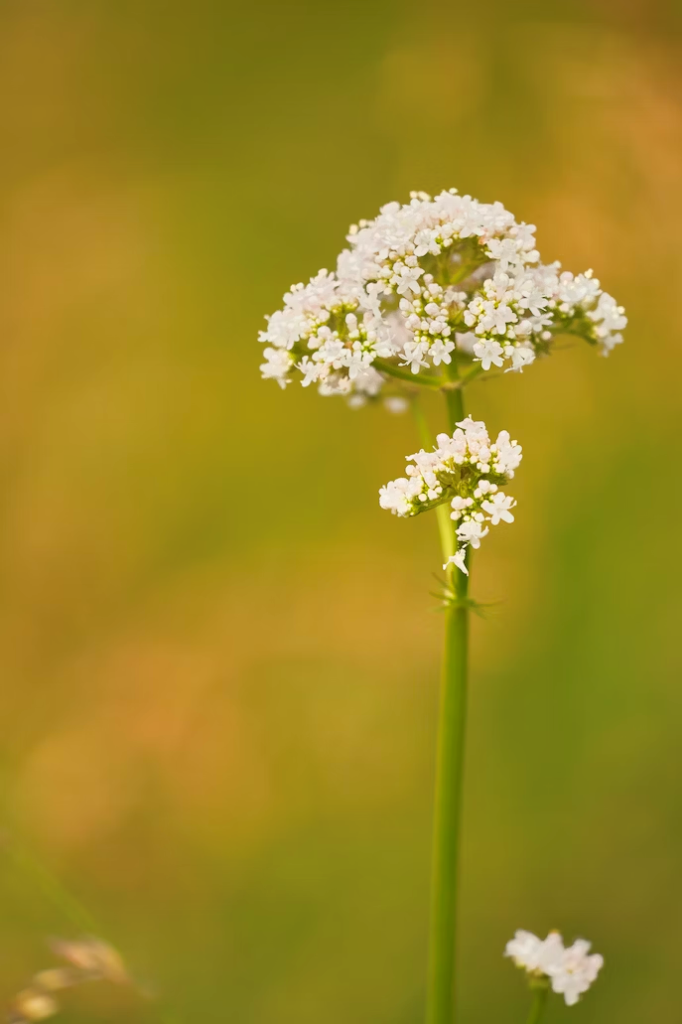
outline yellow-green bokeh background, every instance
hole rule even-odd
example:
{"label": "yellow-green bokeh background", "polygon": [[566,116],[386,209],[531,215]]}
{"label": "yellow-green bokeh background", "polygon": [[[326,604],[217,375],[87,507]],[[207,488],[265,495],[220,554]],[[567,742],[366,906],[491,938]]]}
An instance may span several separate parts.
{"label": "yellow-green bokeh background", "polygon": [[[4,1],[0,13],[1,236],[0,355],[1,536],[0,653],[3,797],[7,843],[18,831],[93,913],[142,978],[163,991],[184,1021],[275,1024],[419,1024],[423,999],[433,747],[441,622],[429,593],[439,561],[435,521],[399,522],[378,510],[377,490],[416,445],[411,420],[259,381],[256,332],[288,286],[333,263],[349,223],[416,189],[457,186],[537,224],[542,256],[597,275],[629,310],[628,343],[606,360],[578,345],[517,374],[471,387],[469,409],[523,442],[517,524],[494,531],[476,562],[475,595],[501,603],[475,625],[461,925],[462,1024],[522,1021],[527,1007],[522,980],[500,954],[517,926],[589,936],[607,960],[600,982],[577,1010],[553,1001],[547,1021],[634,1022],[678,1020],[682,917],[682,716],[680,478],[682,84],[679,6],[660,2],[489,3],[301,2]],[[0,997],[4,1002],[47,960],[45,937],[75,930],[5,858],[0,891]],[[154,1011],[117,992],[93,989],[68,998],[68,1020],[154,1020]]]}

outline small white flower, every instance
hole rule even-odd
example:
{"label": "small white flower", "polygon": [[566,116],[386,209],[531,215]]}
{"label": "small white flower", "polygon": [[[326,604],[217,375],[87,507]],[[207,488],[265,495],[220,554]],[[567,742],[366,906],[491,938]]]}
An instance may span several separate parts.
{"label": "small white flower", "polygon": [[513,938],[507,942],[504,955],[512,958],[517,966],[533,970],[537,964],[538,955],[543,941],[534,934],[525,930],[517,930]]}
{"label": "small white flower", "polygon": [[266,348],[263,353],[266,361],[259,367],[261,371],[261,375],[263,379],[275,379],[281,388],[285,388],[288,382],[288,374],[293,362],[289,352],[285,349]]}
{"label": "small white flower", "polygon": [[465,574],[469,576],[469,571],[466,564],[466,547],[459,547],[455,554],[450,556],[447,561],[443,566],[443,569],[446,570],[450,564],[453,564]]}
{"label": "small white flower", "polygon": [[501,431],[495,441],[491,442],[485,423],[469,416],[457,423],[453,435],[438,434],[436,448],[430,452],[422,450],[408,457],[407,476],[390,482],[380,490],[380,506],[399,516],[412,516],[448,500],[451,510],[450,516],[457,524],[458,549],[445,566],[452,564],[466,574],[466,551],[468,547],[478,548],[488,533],[490,525],[514,521],[510,510],[516,501],[498,488],[512,477],[522,458],[522,448],[511,440],[508,431]]}
{"label": "small white flower", "polygon": [[298,367],[303,374],[302,386],[306,387],[313,383],[317,382],[322,378],[327,375],[327,369],[323,363],[311,360],[308,356],[304,356],[298,365]]}
{"label": "small white flower", "polygon": [[530,346],[520,345],[514,345],[510,355],[511,361],[511,365],[506,372],[514,371],[518,372],[522,372],[524,367],[529,365],[534,362],[536,357],[534,349]]}
{"label": "small white flower", "polygon": [[589,954],[591,944],[585,940],[578,939],[569,947],[564,949],[559,960],[550,964],[546,972],[551,979],[552,990],[556,993],[563,994],[566,1005],[575,1005],[595,980],[604,963],[603,958],[600,954]]}
{"label": "small white flower", "polygon": [[563,941],[560,934],[553,930],[543,941],[532,933],[521,930],[515,933],[514,939],[507,943],[504,955],[512,958],[517,966],[525,969],[529,974],[546,975],[560,964],[564,951]]}
{"label": "small white flower", "polygon": [[547,977],[554,992],[563,995],[567,1005],[574,1005],[595,980],[603,964],[603,957],[598,954],[588,954],[592,944],[579,938],[568,948],[564,947],[561,934],[551,931],[544,941],[528,931],[516,931],[514,938],[507,943],[504,955],[512,958],[516,966],[525,969],[528,974]]}
{"label": "small white flower", "polygon": [[498,524],[502,520],[509,523],[514,522],[514,517],[509,510],[514,507],[516,503],[514,497],[512,497],[499,492],[492,495],[492,497],[482,502],[481,508],[490,515],[490,521],[493,526]]}
{"label": "small white flower", "polygon": [[406,365],[410,366],[411,372],[416,375],[422,367],[428,367],[428,363],[424,359],[428,346],[427,342],[410,342],[406,342],[403,350],[404,360],[401,365]]}
{"label": "small white flower", "polygon": [[420,292],[419,278],[424,272],[420,267],[411,267],[403,265],[399,268],[399,273],[395,275],[395,284],[397,294],[407,296],[411,294],[418,295]]}
{"label": "small white flower", "polygon": [[463,521],[457,528],[457,536],[460,542],[465,545],[469,545],[475,549],[479,549],[481,540],[489,533],[489,529],[480,522],[472,518]]}
{"label": "small white flower", "polygon": [[488,252],[492,258],[498,261],[502,270],[505,271],[523,264],[523,258],[519,250],[519,245],[515,239],[510,238],[503,240],[492,239],[488,245]]}
{"label": "small white flower", "polygon": [[434,366],[439,366],[441,363],[450,364],[452,358],[450,354],[455,348],[455,343],[451,341],[443,341],[439,339],[430,347],[429,354],[432,362]]}
{"label": "small white flower", "polygon": [[479,341],[474,342],[473,348],[476,359],[480,360],[483,370],[486,371],[490,369],[492,365],[502,367],[504,363],[503,348],[501,344],[495,340]]}
{"label": "small white flower", "polygon": [[398,478],[381,488],[379,492],[379,499],[381,508],[389,510],[395,514],[402,515],[409,515],[411,510],[413,497],[410,486],[410,481],[405,478]]}

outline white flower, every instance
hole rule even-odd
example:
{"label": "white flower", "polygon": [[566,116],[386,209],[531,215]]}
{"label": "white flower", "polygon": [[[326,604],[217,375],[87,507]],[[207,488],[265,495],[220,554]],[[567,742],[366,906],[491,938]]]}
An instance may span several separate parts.
{"label": "white flower", "polygon": [[536,358],[534,349],[529,345],[516,345],[505,348],[505,355],[511,359],[511,366],[504,372],[522,372],[524,367],[530,365]]}
{"label": "white flower", "polygon": [[411,481],[406,478],[399,478],[390,482],[379,490],[379,499],[381,508],[389,510],[395,514],[403,516],[409,515],[412,507],[413,496],[410,487]]}
{"label": "white flower", "polygon": [[430,347],[429,354],[432,362],[434,366],[439,366],[441,362],[447,364],[451,364],[451,357],[450,353],[455,349],[455,343],[452,341],[443,341],[439,339]]}
{"label": "white flower", "polygon": [[276,380],[281,388],[285,388],[289,380],[288,375],[292,365],[293,361],[289,352],[285,349],[277,349],[268,347],[264,351],[265,362],[259,366],[263,379],[271,378]]}
{"label": "white flower", "polygon": [[465,546],[469,545],[475,549],[479,549],[481,540],[489,533],[488,527],[484,527],[483,523],[473,518],[466,518],[457,529],[457,535],[459,542]]}
{"label": "white flower", "polygon": [[505,302],[497,302],[490,300],[481,302],[477,332],[487,331],[503,335],[507,334],[507,325],[516,322],[518,318],[512,307]]}
{"label": "white flower", "polygon": [[513,939],[507,942],[504,955],[513,959],[516,966],[532,970],[536,969],[539,951],[542,945],[542,940],[532,933],[524,930],[517,930]]}
{"label": "white flower", "polygon": [[298,369],[300,369],[303,374],[302,386],[306,387],[320,380],[322,377],[327,375],[328,370],[324,363],[311,360],[308,356],[304,356],[298,365]]}
{"label": "white flower", "polygon": [[459,547],[455,554],[450,556],[447,561],[443,566],[443,570],[447,570],[449,564],[453,564],[463,572],[464,574],[469,575],[469,571],[466,564],[466,547]]}
{"label": "white flower", "polygon": [[399,516],[413,516],[446,501],[450,503],[451,517],[456,523],[457,553],[450,557],[444,568],[453,563],[463,573],[468,573],[465,560],[467,547],[478,548],[489,532],[489,527],[503,522],[513,522],[514,518],[510,511],[517,502],[498,487],[511,479],[522,458],[522,449],[505,430],[492,443],[484,422],[473,420],[470,416],[458,423],[452,436],[443,433],[437,436],[437,447],[431,452],[422,450],[408,457],[407,476],[392,481],[380,490],[380,506]]}
{"label": "white flower", "polygon": [[473,346],[474,355],[476,359],[481,361],[483,370],[486,371],[490,369],[492,365],[502,367],[504,363],[503,353],[504,351],[502,346],[497,340],[487,340],[483,341],[476,341]]}
{"label": "white flower", "polygon": [[561,937],[558,932],[550,932],[546,939],[542,940],[532,933],[522,930],[515,932],[515,937],[507,943],[504,955],[512,958],[517,966],[523,968],[529,973],[547,974],[548,969],[552,968],[559,963],[564,949]]}
{"label": "white flower", "polygon": [[418,296],[421,290],[419,282],[419,277],[425,272],[420,268],[401,265],[398,272],[392,280],[395,285],[397,294],[407,296],[413,294]]}
{"label": "white flower", "polygon": [[558,962],[552,962],[547,971],[551,979],[552,990],[556,993],[563,994],[567,1005],[573,1005],[577,1003],[581,995],[587,991],[596,978],[603,965],[603,957],[599,954],[589,954],[591,944],[585,940],[578,939],[569,947],[564,949]]}
{"label": "white flower", "polygon": [[[364,374],[377,359],[402,361],[417,377],[422,370],[450,364],[456,351],[459,360],[480,362],[483,372],[497,367],[520,372],[533,362],[537,353],[546,353],[557,335],[567,332],[582,337],[606,354],[621,342],[627,319],[621,306],[603,290],[590,271],[577,275],[561,270],[559,263],[542,264],[535,243],[535,226],[520,223],[499,203],[484,203],[451,189],[433,197],[421,192],[411,194],[410,202],[384,204],[376,218],[352,227],[347,237],[348,247],[339,254],[335,274],[322,269],[307,285],[295,284],[284,297],[284,307],[271,315],[258,339],[270,348],[261,367],[264,377],[276,380],[283,387],[300,373],[303,386],[316,381],[322,394],[367,394],[365,383],[379,388],[386,377],[375,369],[376,378]],[[282,350],[291,353],[290,361],[271,353]],[[455,271],[458,284],[450,284]]]}
{"label": "white flower", "polygon": [[505,954],[513,959],[515,964],[532,975],[548,978],[554,993],[563,994],[567,1005],[574,1005],[595,980],[603,964],[603,957],[598,954],[588,954],[592,944],[579,938],[569,947],[565,948],[559,932],[551,932],[543,941],[532,933],[520,930],[516,932],[514,938],[507,943]]}
{"label": "white flower", "polygon": [[522,448],[515,440],[511,440],[508,431],[501,431],[491,449],[494,471],[505,476],[511,480],[522,459]]}
{"label": "white flower", "polygon": [[[523,257],[520,251],[519,245],[516,239],[510,238],[503,240],[492,239],[488,245],[488,252],[491,257],[498,261],[502,270],[512,269],[520,265],[523,266]],[[528,224],[523,226],[528,228]]]}
{"label": "white flower", "polygon": [[607,354],[616,345],[622,343],[622,337],[620,333],[627,325],[627,318],[624,314],[624,307],[617,305],[615,299],[607,293],[600,293],[598,302],[595,308],[587,312],[587,317],[594,322],[594,333],[602,348],[602,353]]}
{"label": "white flower", "polygon": [[627,319],[624,314],[624,308],[617,305],[613,297],[605,293],[601,293],[596,308],[587,314],[589,318],[599,324],[598,330],[605,333],[620,331],[627,326]]}
{"label": "white flower", "polygon": [[501,492],[498,492],[489,499],[482,502],[482,509],[490,515],[490,521],[493,526],[498,524],[502,520],[509,523],[514,522],[514,517],[509,510],[515,506],[516,502],[513,497],[505,495]]}
{"label": "white flower", "polygon": [[410,366],[411,372],[414,374],[418,374],[421,368],[429,365],[424,359],[428,346],[426,342],[417,342],[407,341],[403,349],[404,361],[400,364]]}

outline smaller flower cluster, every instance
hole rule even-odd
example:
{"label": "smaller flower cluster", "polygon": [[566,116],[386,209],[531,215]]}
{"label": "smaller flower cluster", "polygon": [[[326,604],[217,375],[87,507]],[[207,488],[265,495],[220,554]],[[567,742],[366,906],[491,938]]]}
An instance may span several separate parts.
{"label": "smaller flower cluster", "polygon": [[474,296],[462,314],[465,325],[471,330],[469,336],[474,359],[481,362],[483,370],[489,370],[491,366],[502,367],[508,362],[508,369],[520,371],[534,360],[537,352],[545,352],[556,334],[574,334],[597,346],[605,356],[623,340],[621,332],[627,324],[624,308],[618,305],[613,297],[601,289],[591,270],[579,275],[566,271],[560,272],[560,263],[534,267],[520,267],[505,264],[483,282],[480,293]]}
{"label": "smaller flower cluster", "polygon": [[8,1019],[10,1024],[27,1024],[48,1019],[61,1009],[55,994],[89,981],[107,980],[116,984],[132,984],[119,953],[107,943],[92,936],[76,941],[57,940],[52,944],[54,953],[67,965],[42,970],[34,975],[29,986],[16,995],[11,1005]]}
{"label": "smaller flower cluster", "polygon": [[554,992],[563,995],[567,1005],[575,1005],[596,979],[604,961],[602,955],[589,953],[592,944],[582,939],[577,939],[571,946],[565,947],[561,935],[554,930],[543,940],[528,931],[519,930],[506,946],[505,953],[514,963],[536,979],[546,978]]}
{"label": "smaller flower cluster", "polygon": [[[269,316],[267,330],[260,332],[259,340],[267,344],[264,352],[265,362],[260,367],[263,378],[276,380],[283,389],[291,379],[293,370],[298,369],[303,376],[303,387],[317,382],[321,394],[345,394],[353,391],[368,395],[378,394],[384,379],[371,365],[377,356],[394,356],[397,350],[391,339],[391,331],[375,309],[369,308],[366,295],[361,287],[339,281],[335,274],[322,270],[307,285],[297,284],[284,296],[284,308]],[[365,307],[359,307],[362,298]]]}
{"label": "smaller flower cluster", "polygon": [[499,489],[513,477],[522,457],[522,449],[507,431],[500,431],[495,442],[491,441],[484,422],[468,418],[458,423],[453,435],[439,434],[434,452],[421,451],[408,457],[407,476],[391,481],[380,489],[380,506],[399,516],[410,517],[449,501],[451,508],[451,518],[456,522],[457,550],[446,564],[453,563],[464,573],[468,573],[465,559],[468,547],[477,548],[489,531],[489,525],[515,521],[511,511],[516,501]]}

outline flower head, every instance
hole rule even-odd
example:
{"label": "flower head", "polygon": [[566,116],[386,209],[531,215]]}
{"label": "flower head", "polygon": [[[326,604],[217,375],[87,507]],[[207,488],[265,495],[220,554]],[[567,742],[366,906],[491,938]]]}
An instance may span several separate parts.
{"label": "flower head", "polygon": [[543,941],[530,932],[519,930],[506,946],[505,955],[513,959],[516,965],[537,978],[546,978],[553,991],[563,995],[567,1005],[574,1005],[595,980],[604,963],[602,955],[589,953],[592,944],[579,938],[570,947],[565,947],[561,935],[553,930]]}
{"label": "flower head", "polygon": [[264,354],[265,362],[260,366],[263,378],[273,378],[284,388],[296,372],[301,373],[303,387],[315,382],[323,394],[358,392],[371,395],[377,393],[383,380],[370,366],[377,355],[391,356],[396,352],[390,341],[390,329],[368,305],[364,289],[349,282],[341,282],[335,275],[323,270],[306,285],[296,285],[284,296],[284,308],[269,317],[267,330],[260,332],[259,339],[267,344]]}
{"label": "flower head", "polygon": [[[352,227],[334,273],[323,270],[306,285],[295,285],[284,297],[284,308],[271,315],[259,339],[266,344],[262,377],[275,380],[283,387],[297,376],[305,387],[314,383],[324,395],[354,392],[372,397],[379,392],[389,366],[406,367],[415,375],[450,364],[455,353],[489,371],[492,367],[519,372],[550,348],[556,335],[568,333],[581,336],[607,354],[621,339],[627,320],[622,309],[589,272],[577,275],[561,270],[560,263],[543,264],[535,244],[534,226],[519,222],[499,203],[483,203],[452,188],[434,197],[422,192],[412,193],[409,203],[388,202],[375,218]],[[390,362],[377,370],[373,365],[378,358]]]}
{"label": "flower head", "polygon": [[516,501],[499,489],[511,479],[522,458],[522,449],[505,430],[492,443],[484,423],[468,417],[458,423],[453,435],[438,434],[436,448],[431,452],[421,451],[408,457],[407,476],[391,481],[380,489],[380,506],[402,517],[413,516],[448,501],[451,508],[451,518],[456,522],[457,552],[448,560],[466,574],[465,554],[467,547],[478,548],[490,527],[502,521],[513,522],[512,510]]}

